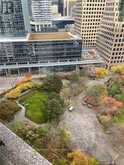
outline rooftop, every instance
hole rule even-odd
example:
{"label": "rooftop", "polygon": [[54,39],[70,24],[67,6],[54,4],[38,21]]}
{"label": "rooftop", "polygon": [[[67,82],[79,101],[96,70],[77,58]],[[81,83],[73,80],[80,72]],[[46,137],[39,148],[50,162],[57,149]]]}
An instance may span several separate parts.
{"label": "rooftop", "polygon": [[79,37],[68,32],[53,32],[51,33],[30,33],[28,37],[28,41],[52,41],[55,40],[53,41],[60,40],[64,40],[77,39],[81,39]]}

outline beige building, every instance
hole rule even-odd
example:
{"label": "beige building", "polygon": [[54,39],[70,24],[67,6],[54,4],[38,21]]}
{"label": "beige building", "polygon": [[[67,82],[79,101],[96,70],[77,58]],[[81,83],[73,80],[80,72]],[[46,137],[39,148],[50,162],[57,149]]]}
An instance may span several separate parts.
{"label": "beige building", "polygon": [[97,41],[97,49],[102,57],[104,58],[108,67],[114,64],[119,63],[124,63],[124,0],[107,0],[106,3],[105,12],[104,10],[103,17],[101,23],[100,30],[98,34]]}
{"label": "beige building", "polygon": [[103,16],[103,12],[105,7],[105,0],[77,0],[75,10],[75,33],[81,35],[82,37],[82,43],[84,48],[95,48],[96,44],[96,35],[99,29],[102,16]]}

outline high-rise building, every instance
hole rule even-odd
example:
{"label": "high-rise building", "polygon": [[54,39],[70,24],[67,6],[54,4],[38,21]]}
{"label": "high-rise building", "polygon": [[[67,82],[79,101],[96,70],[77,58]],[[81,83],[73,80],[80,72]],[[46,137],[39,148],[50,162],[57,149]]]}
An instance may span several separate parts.
{"label": "high-rise building", "polygon": [[52,1],[50,0],[32,0],[32,19],[35,21],[41,22],[42,21],[46,21],[44,20],[49,21],[50,21],[52,16],[51,13],[51,8],[50,10],[51,4]]}
{"label": "high-rise building", "polygon": [[47,29],[52,27],[52,16],[51,9],[52,1],[50,0],[32,0],[32,19],[31,24],[33,28],[34,26],[34,31],[39,32],[44,31],[44,29]]}
{"label": "high-rise building", "polygon": [[27,20],[29,20],[28,16],[29,17],[27,10],[27,2],[24,0],[0,0],[0,35],[3,36],[23,36],[30,30],[29,21]]}
{"label": "high-rise building", "polygon": [[119,63],[124,63],[124,0],[107,0],[105,9],[101,23],[100,30],[97,39],[97,49],[102,57],[104,58],[108,67],[114,64]]}
{"label": "high-rise building", "polygon": [[58,13],[59,13],[62,15],[60,16],[64,16],[64,0],[58,0]]}
{"label": "high-rise building", "polygon": [[66,16],[71,16],[72,18],[73,13],[72,12],[74,7],[76,3],[76,0],[65,0],[65,12]]}
{"label": "high-rise building", "polygon": [[94,48],[96,45],[96,35],[99,29],[100,24],[102,16],[103,16],[103,12],[105,7],[105,0],[77,0],[75,10],[75,33],[80,35],[82,38],[82,43],[84,48]]}

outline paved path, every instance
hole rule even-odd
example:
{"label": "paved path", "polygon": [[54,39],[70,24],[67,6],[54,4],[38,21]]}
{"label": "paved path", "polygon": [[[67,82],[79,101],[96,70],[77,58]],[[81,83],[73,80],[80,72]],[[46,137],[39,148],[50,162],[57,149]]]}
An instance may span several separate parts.
{"label": "paved path", "polygon": [[40,126],[41,125],[37,124],[29,119],[25,116],[26,110],[26,108],[17,101],[18,106],[20,107],[20,111],[19,111],[14,115],[14,119],[6,124],[8,127],[12,127],[11,126],[16,124],[17,122],[21,122],[28,123],[36,127]]}
{"label": "paved path", "polygon": [[21,79],[18,77],[0,77],[0,93],[7,91],[9,89],[13,88],[15,85],[18,79]]}
{"label": "paved path", "polygon": [[93,155],[102,162],[106,164],[108,164],[116,157],[117,153],[115,153],[111,146],[107,136],[104,132],[96,117],[95,113],[90,109],[86,107],[81,105],[81,101],[83,96],[81,93],[81,95],[75,98],[74,103],[75,111],[71,112],[66,111],[62,118],[62,120],[60,123],[60,127],[64,127],[71,133],[70,144],[71,148],[75,149],[79,149]]}

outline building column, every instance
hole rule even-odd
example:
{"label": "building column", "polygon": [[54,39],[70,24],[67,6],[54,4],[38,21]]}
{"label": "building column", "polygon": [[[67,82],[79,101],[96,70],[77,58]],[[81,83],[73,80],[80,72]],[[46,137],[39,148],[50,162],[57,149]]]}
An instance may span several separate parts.
{"label": "building column", "polygon": [[6,68],[5,70],[5,72],[6,78],[8,76],[8,72]]}
{"label": "building column", "polygon": [[18,75],[20,75],[20,70],[18,68],[17,72],[18,70]]}
{"label": "building column", "polygon": [[31,72],[31,68],[29,66],[28,71],[30,74]]}
{"label": "building column", "polygon": [[79,65],[76,65],[76,72],[79,73]]}

